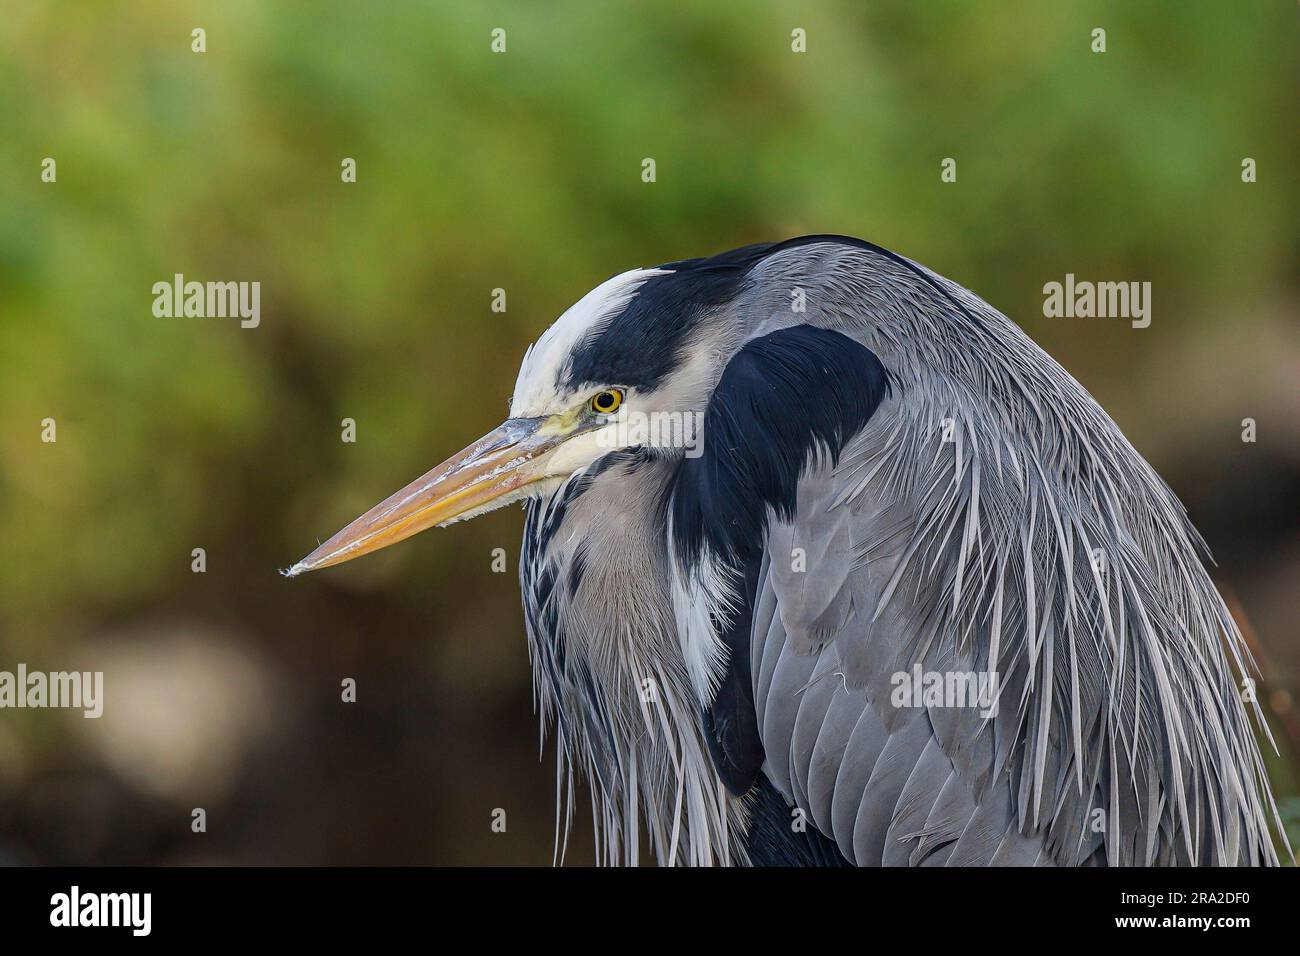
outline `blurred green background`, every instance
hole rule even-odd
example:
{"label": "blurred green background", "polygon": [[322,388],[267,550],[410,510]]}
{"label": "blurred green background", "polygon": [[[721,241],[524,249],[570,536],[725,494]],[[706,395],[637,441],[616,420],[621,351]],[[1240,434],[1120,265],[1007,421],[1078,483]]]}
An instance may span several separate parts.
{"label": "blurred green background", "polygon": [[[1300,565],[1300,135],[1295,2],[707,3],[13,2],[0,24],[0,669],[105,669],[105,717],[57,711],[0,711],[0,862],[549,863],[555,804],[550,752],[540,762],[515,572],[522,516],[514,509],[420,538],[355,564],[290,582],[275,574],[352,518],[503,418],[523,348],[589,287],[622,270],[810,232],[847,232],[893,248],[966,285],[1016,320],[1092,392],[1185,501],[1220,562],[1216,573],[1264,667],[1279,796],[1295,828]],[[235,319],[155,318],[151,286],[178,273],[192,280],[260,280],[262,325],[244,331]],[[1153,324],[1043,318],[1043,283],[1079,279],[1152,281]],[[590,861],[588,822],[578,819],[570,860]],[[942,158],[957,159],[957,183],[940,183]],[[357,703],[340,702],[342,678],[358,680]],[[342,158],[357,159],[358,182],[340,182]],[[193,807],[207,810],[208,833],[190,832]],[[1107,53],[1091,52],[1093,27],[1107,29]],[[355,445],[339,440],[343,417],[357,421]],[[57,444],[39,440],[44,418],[57,420]],[[207,549],[207,573],[191,573],[194,547]],[[507,810],[507,833],[490,831],[492,809]],[[656,159],[657,183],[641,182],[642,158]],[[1257,161],[1258,182],[1241,182],[1242,158]],[[40,181],[43,158],[57,160],[57,183]],[[791,52],[792,29],[807,30],[807,53]],[[491,572],[495,547],[508,552],[508,573]],[[207,53],[191,52],[193,28],[206,29]],[[489,50],[494,27],[506,29],[506,53]],[[508,311],[490,311],[494,288],[507,290]],[[1258,442],[1241,442],[1246,417],[1257,420]]]}

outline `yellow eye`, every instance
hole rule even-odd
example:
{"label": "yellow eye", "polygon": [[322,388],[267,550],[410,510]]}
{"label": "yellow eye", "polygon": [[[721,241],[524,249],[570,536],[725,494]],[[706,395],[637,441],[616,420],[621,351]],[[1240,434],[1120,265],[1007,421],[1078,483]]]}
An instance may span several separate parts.
{"label": "yellow eye", "polygon": [[590,406],[593,411],[599,414],[611,414],[619,408],[623,400],[623,391],[616,389],[612,389],[599,392],[590,399]]}

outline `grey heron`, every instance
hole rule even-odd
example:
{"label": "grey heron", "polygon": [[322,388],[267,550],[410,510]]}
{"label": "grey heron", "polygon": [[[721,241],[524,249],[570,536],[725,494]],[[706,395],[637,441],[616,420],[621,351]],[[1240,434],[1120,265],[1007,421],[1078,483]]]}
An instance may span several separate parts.
{"label": "grey heron", "polygon": [[[347,561],[416,534],[520,501],[527,511],[519,572],[538,709],[556,739],[560,833],[567,840],[579,777],[589,782],[599,860],[637,863],[640,826],[657,861],[668,864],[1100,865],[1277,864],[1270,828],[1279,821],[1248,709],[1268,734],[1249,689],[1252,660],[1201,559],[1206,549],[1180,502],[1087,391],[1006,317],[961,286],[896,253],[848,236],[810,236],[622,273],[599,285],[563,314],[524,355],[506,422],[351,523],[286,572],[293,575]],[[647,427],[658,420],[701,423],[696,446],[679,430]]]}

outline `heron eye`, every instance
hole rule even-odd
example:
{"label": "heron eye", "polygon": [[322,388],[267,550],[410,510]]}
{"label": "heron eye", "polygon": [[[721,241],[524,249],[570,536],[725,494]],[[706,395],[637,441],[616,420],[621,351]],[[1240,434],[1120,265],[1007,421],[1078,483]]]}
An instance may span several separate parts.
{"label": "heron eye", "polygon": [[614,389],[598,392],[590,401],[590,406],[593,411],[600,414],[610,414],[619,408],[623,400],[623,394],[621,390]]}

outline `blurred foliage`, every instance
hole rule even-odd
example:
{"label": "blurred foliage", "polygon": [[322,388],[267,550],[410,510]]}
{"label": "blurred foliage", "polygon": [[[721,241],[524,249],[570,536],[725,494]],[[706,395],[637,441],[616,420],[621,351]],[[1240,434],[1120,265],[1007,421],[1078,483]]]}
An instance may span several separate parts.
{"label": "blurred foliage", "polygon": [[[351,862],[550,859],[550,771],[536,765],[515,577],[489,573],[491,548],[518,552],[515,511],[419,539],[344,570],[287,583],[274,575],[342,524],[502,418],[523,347],[587,288],[621,270],[814,231],[858,234],[924,262],[1005,310],[1092,391],[1183,497],[1223,564],[1218,576],[1247,611],[1283,728],[1292,727],[1300,644],[1294,597],[1300,581],[1300,404],[1297,400],[1300,123],[1296,123],[1296,8],[1294,2],[870,2],[567,3],[19,2],[0,19],[0,663],[62,668],[128,647],[138,656],[200,632],[247,655],[285,705],[245,742],[222,804],[244,829],[188,851],[166,798],[142,797],[105,756],[114,707],[93,730],[40,716],[0,721],[0,847],[38,859],[314,859]],[[1042,318],[1042,285],[1065,276],[1153,282],[1154,324]],[[262,326],[242,331],[235,320],[154,317],[150,287],[179,273],[188,279],[261,281]],[[98,781],[100,806],[145,834],[125,847],[108,837],[79,850],[56,843],[67,822],[32,811],[53,789],[75,815],[85,774]],[[509,845],[487,835],[488,809],[521,792],[531,801]],[[359,715],[338,716],[338,679],[362,673]],[[207,548],[209,573],[191,574],[190,550]],[[1245,416],[1259,419],[1259,444],[1239,440]],[[489,52],[491,28],[507,29],[507,53]],[[940,183],[939,162],[956,157],[958,182]],[[342,417],[358,422],[357,444],[338,440]],[[342,158],[357,159],[358,183],[340,183]],[[43,418],[57,419],[58,443],[39,442]],[[807,30],[808,53],[790,52],[792,28]],[[57,159],[58,183],[39,181],[45,156]],[[1240,182],[1245,156],[1258,161],[1258,183]],[[190,52],[192,28],[207,30],[207,53]],[[508,312],[490,311],[492,289],[507,289]],[[657,160],[657,183],[640,181],[642,158]],[[1095,26],[1107,29],[1107,53],[1089,50]],[[1295,776],[1279,766],[1280,790],[1296,793]]]}

